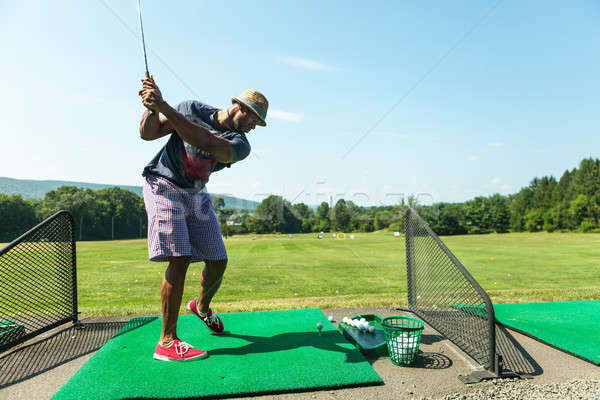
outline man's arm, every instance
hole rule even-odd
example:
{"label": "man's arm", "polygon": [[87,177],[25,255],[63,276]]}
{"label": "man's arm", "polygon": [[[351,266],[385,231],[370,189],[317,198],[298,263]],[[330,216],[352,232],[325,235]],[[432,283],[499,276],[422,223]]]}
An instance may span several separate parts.
{"label": "man's arm", "polygon": [[230,163],[234,157],[234,152],[232,147],[227,139],[212,134],[211,131],[201,125],[197,124],[190,120],[173,108],[167,103],[163,101],[161,105],[157,107],[160,113],[164,114],[167,120],[181,138],[186,142],[211,154],[216,161],[223,163]]}
{"label": "man's arm", "polygon": [[[154,81],[152,76],[142,79],[143,86],[139,93],[142,98],[143,103],[146,107],[164,115],[167,125],[163,127],[162,119],[160,119],[155,116],[148,116],[141,122],[149,125],[148,137],[155,139],[165,130],[167,135],[169,128],[175,130],[182,140],[194,146],[210,153],[215,160],[222,163],[230,163],[234,157],[234,151],[228,140],[212,134],[210,130],[189,120],[163,100],[160,90]],[[141,132],[146,130],[141,128]]]}
{"label": "man's arm", "polygon": [[149,141],[154,140],[167,135],[173,132],[174,130],[165,116],[159,113],[155,113],[154,115],[151,115],[149,110],[146,110],[143,115],[140,124],[140,137],[144,140]]}

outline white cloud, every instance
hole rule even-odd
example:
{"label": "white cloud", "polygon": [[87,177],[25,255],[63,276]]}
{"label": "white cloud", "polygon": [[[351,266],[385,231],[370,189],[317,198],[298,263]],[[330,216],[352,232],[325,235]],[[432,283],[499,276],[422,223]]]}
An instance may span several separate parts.
{"label": "white cloud", "polygon": [[301,58],[296,58],[286,57],[281,60],[287,64],[296,67],[301,68],[318,71],[338,71],[339,69],[313,60]]}
{"label": "white cloud", "polygon": [[389,132],[381,131],[379,132],[373,132],[372,135],[384,137],[406,138],[407,138],[410,136],[407,134],[396,132]]}
{"label": "white cloud", "polygon": [[491,143],[488,143],[488,146],[493,147],[503,147],[504,145],[504,143],[502,142],[495,142]]}
{"label": "white cloud", "polygon": [[497,177],[495,177],[491,179],[491,183],[494,184],[498,184],[502,181],[501,178]]}
{"label": "white cloud", "polygon": [[268,118],[271,118],[283,120],[291,122],[300,122],[304,117],[304,115],[280,110],[273,109],[269,111],[268,112]]}
{"label": "white cloud", "polygon": [[468,160],[471,161],[478,161],[480,160],[480,156],[476,155],[472,155],[468,157]]}

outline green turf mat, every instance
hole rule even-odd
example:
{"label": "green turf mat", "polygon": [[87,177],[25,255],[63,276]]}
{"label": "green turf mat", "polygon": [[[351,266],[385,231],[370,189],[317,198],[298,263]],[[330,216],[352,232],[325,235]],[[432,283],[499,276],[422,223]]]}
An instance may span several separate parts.
{"label": "green turf mat", "polygon": [[600,365],[600,301],[571,301],[567,302],[499,304],[494,305],[495,316],[497,321],[505,325],[522,331],[547,343],[576,355],[592,362]]}
{"label": "green turf mat", "polygon": [[[220,335],[212,335],[195,315],[179,316],[178,333],[181,339],[195,346],[209,351],[208,359],[186,362],[167,362],[154,360],[152,356],[159,336],[162,322],[160,318],[145,324],[138,322],[134,329],[124,329],[97,352],[52,398],[57,400],[91,398],[107,399],[128,398],[162,398],[209,397],[268,392],[303,390],[314,388],[353,386],[382,383],[381,379],[359,351],[345,339],[318,309],[219,314],[227,331]],[[316,329],[317,321],[323,324],[322,336]]]}

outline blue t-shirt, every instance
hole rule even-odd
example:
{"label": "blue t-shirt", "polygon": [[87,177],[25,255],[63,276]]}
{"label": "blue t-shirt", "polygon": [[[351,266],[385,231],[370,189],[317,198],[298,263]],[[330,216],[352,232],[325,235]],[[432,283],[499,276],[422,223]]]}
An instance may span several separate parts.
{"label": "blue t-shirt", "polygon": [[176,110],[195,123],[203,126],[216,135],[227,139],[233,148],[234,156],[233,161],[228,164],[215,161],[209,153],[183,141],[177,133],[173,132],[168,141],[144,169],[142,175],[157,175],[165,178],[182,188],[200,192],[205,186],[209,179],[210,174],[245,158],[249,155],[251,147],[244,133],[224,130],[214,119],[217,109],[197,101],[183,101],[175,107]]}

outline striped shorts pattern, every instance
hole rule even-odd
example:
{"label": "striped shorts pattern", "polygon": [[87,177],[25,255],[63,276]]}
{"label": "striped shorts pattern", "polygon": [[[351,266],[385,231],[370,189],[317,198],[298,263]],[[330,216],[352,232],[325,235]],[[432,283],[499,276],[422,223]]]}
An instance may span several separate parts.
{"label": "striped shorts pattern", "polygon": [[220,230],[219,222],[211,206],[212,202],[210,195],[206,192],[196,193],[189,193],[164,178],[152,175],[148,175],[145,179],[143,190],[144,201],[148,217],[148,248],[150,261],[165,262],[171,257],[190,256],[192,262],[222,260],[228,258]]}

